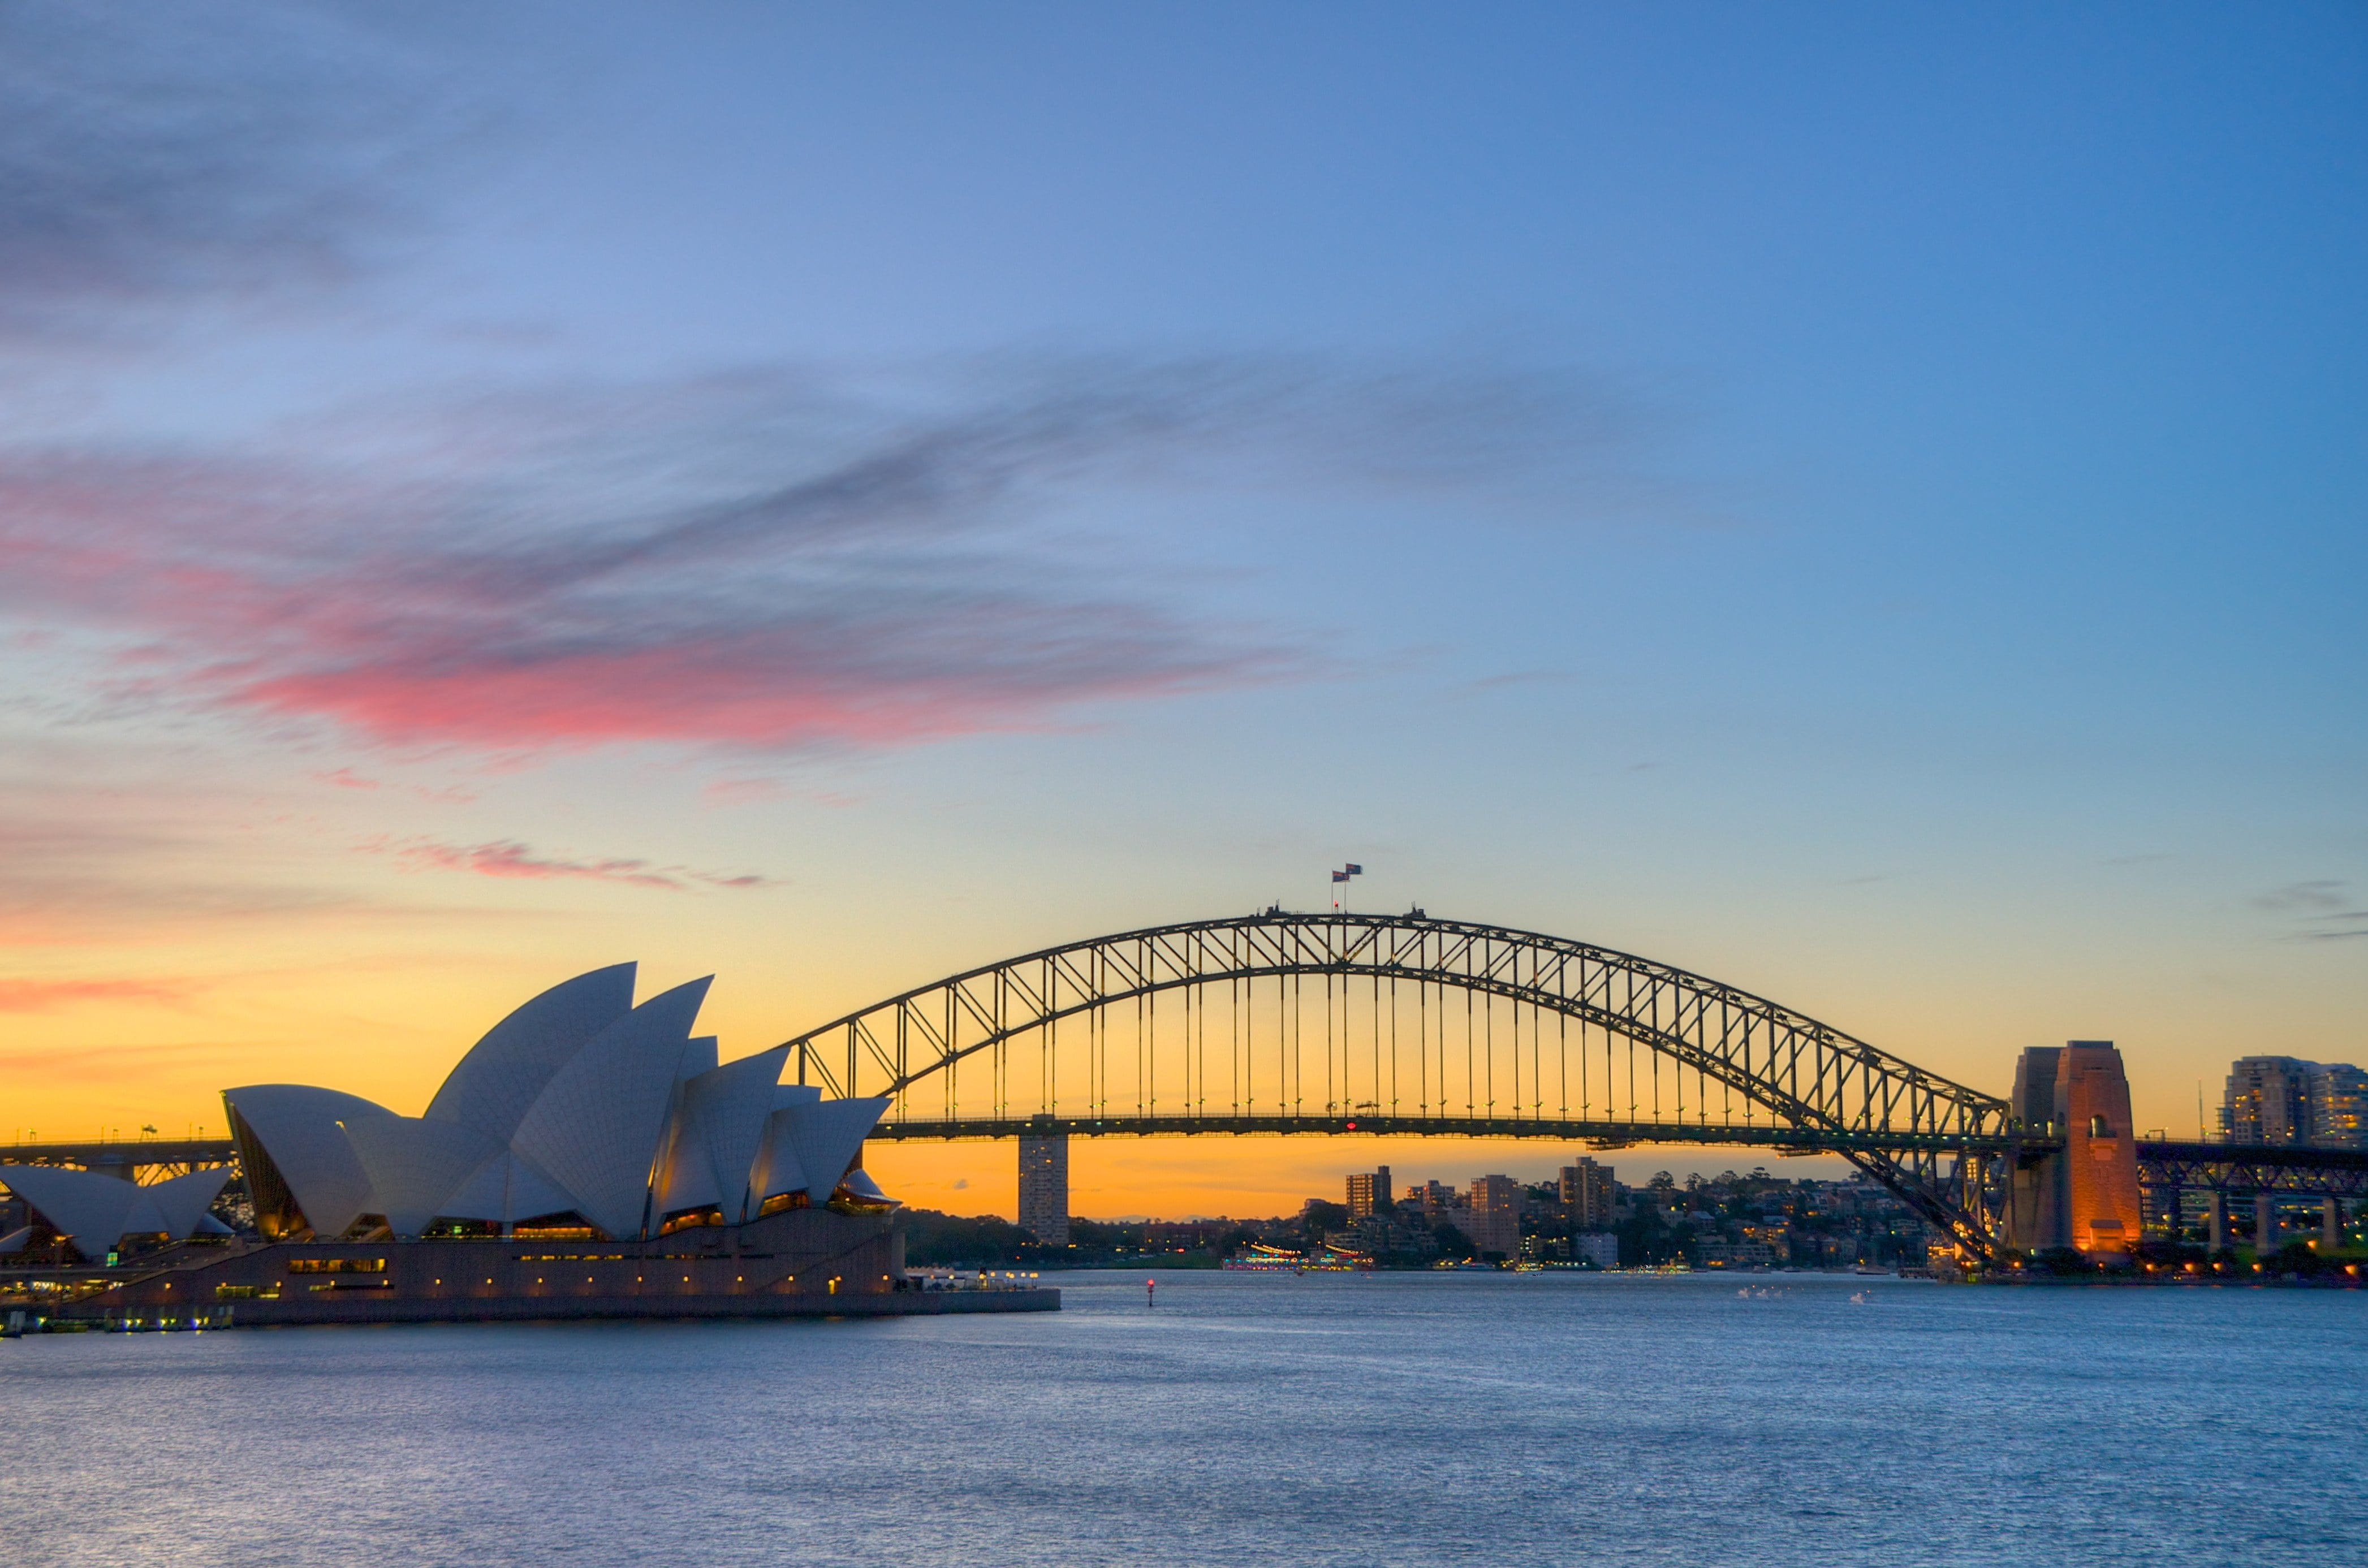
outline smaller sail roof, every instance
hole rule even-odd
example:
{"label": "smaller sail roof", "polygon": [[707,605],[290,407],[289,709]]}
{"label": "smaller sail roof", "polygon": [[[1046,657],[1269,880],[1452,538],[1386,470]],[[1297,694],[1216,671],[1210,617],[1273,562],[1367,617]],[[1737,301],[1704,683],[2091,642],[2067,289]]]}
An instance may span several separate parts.
{"label": "smaller sail roof", "polygon": [[464,1123],[383,1115],[347,1118],[340,1124],[369,1180],[372,1193],[370,1211],[383,1215],[394,1235],[418,1236],[435,1216],[448,1212],[446,1204],[471,1176],[501,1152],[501,1144],[484,1131]]}
{"label": "smaller sail roof", "polygon": [[155,1227],[179,1241],[207,1229],[208,1211],[233,1175],[228,1165],[197,1171],[146,1187],[142,1189],[159,1224]]}
{"label": "smaller sail roof", "polygon": [[438,1212],[447,1218],[480,1220],[506,1224],[571,1210],[575,1201],[564,1188],[515,1153],[506,1150],[486,1162],[454,1193],[445,1199]]}
{"label": "smaller sail roof", "polygon": [[146,1187],[110,1175],[63,1167],[0,1165],[0,1180],[46,1219],[88,1259],[98,1262],[123,1236],[165,1233],[178,1241],[198,1231],[208,1209],[231,1176],[227,1166],[202,1170]]}
{"label": "smaller sail roof", "polygon": [[818,1204],[829,1198],[890,1102],[882,1096],[816,1101],[789,1106],[782,1114],[786,1119],[789,1143],[805,1177],[810,1199]]}
{"label": "smaller sail roof", "polygon": [[264,1085],[225,1090],[224,1101],[261,1143],[315,1234],[330,1238],[343,1233],[361,1214],[377,1211],[369,1177],[338,1122],[369,1116],[391,1117],[395,1113],[359,1096],[308,1085]]}
{"label": "smaller sail roof", "polygon": [[112,1176],[63,1167],[0,1165],[0,1180],[69,1240],[87,1258],[97,1263],[114,1247],[142,1195],[136,1184]]}

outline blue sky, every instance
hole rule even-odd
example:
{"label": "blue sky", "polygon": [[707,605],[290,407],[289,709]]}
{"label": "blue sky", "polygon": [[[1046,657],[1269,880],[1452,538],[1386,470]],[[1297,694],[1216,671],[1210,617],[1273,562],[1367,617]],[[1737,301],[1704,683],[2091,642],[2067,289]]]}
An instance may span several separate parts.
{"label": "blue sky", "polygon": [[1601,940],[1741,983],[1969,1082],[2002,1090],[2021,1046],[2075,1036],[2123,1040],[2146,1120],[2192,1119],[2193,1085],[2247,1051],[2361,1060],[2368,983],[2362,683],[2368,24],[2352,6],[2022,8],[1417,7],[324,8],[12,13],[0,241],[6,791],[18,854],[0,899],[22,1119],[202,1119],[210,1089],[268,1071],[408,1103],[502,1006],[563,974],[627,955],[722,979],[727,1055],[950,969],[1098,929],[1323,896],[1326,864],[1364,861],[1374,898]]}

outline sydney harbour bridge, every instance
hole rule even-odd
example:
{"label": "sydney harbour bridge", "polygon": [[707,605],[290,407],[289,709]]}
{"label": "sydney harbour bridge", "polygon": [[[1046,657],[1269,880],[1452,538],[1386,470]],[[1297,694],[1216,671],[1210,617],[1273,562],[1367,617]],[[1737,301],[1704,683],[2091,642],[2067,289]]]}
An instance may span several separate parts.
{"label": "sydney harbour bridge", "polygon": [[[892,1102],[874,1138],[909,1140],[1305,1134],[1526,1139],[1610,1149],[1640,1144],[1736,1145],[1842,1156],[1887,1187],[1969,1256],[1988,1257],[2009,1244],[2016,1173],[2066,1159],[2068,1131],[1762,996],[1651,960],[1567,938],[1425,915],[1293,914],[1274,906],[1247,916],[1179,923],[1090,938],[982,966],[876,1003],[789,1040],[799,1082]],[[2348,1152],[2132,1141],[2142,1183],[2177,1187],[2358,1199],[2368,1194],[2368,1158]],[[22,1150],[13,1156],[122,1169],[230,1161],[230,1148],[178,1144]]]}
{"label": "sydney harbour bridge", "polygon": [[[2014,1174],[2064,1158],[2066,1131],[1764,997],[1668,965],[1577,941],[1485,924],[1406,915],[1299,914],[1272,907],[1252,915],[1161,926],[1066,944],[972,970],[870,1006],[789,1040],[802,1081],[893,1102],[875,1138],[926,1140],[1216,1134],[1316,1134],[1532,1139],[1607,1149],[1641,1144],[1745,1145],[1843,1156],[1890,1189],[1969,1256],[1988,1257],[2009,1242]],[[2290,1194],[2368,1194],[2368,1161],[2351,1153],[2134,1141],[2141,1181]]]}

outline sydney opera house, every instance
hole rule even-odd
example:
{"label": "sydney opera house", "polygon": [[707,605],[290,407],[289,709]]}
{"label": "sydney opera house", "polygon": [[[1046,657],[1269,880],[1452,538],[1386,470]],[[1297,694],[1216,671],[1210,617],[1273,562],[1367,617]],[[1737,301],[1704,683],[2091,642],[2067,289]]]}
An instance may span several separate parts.
{"label": "sydney opera house", "polygon": [[[731,1315],[962,1310],[962,1302],[906,1291],[895,1206],[860,1169],[860,1151],[887,1101],[825,1098],[817,1088],[781,1083],[785,1047],[719,1064],[716,1040],[692,1033],[710,981],[693,981],[634,1005],[635,966],[627,963],[576,976],[520,1006],[469,1050],[417,1118],[334,1089],[284,1084],[232,1088],[223,1096],[254,1214],[254,1238],[163,1249],[167,1263],[107,1292],[108,1313],[228,1308],[244,1323],[640,1315]],[[209,1211],[232,1173],[211,1169],[145,1187],[93,1171],[0,1165],[0,1179],[92,1264],[139,1244],[170,1244],[230,1230]],[[999,1310],[1058,1304],[1055,1291],[1022,1291],[992,1302]]]}

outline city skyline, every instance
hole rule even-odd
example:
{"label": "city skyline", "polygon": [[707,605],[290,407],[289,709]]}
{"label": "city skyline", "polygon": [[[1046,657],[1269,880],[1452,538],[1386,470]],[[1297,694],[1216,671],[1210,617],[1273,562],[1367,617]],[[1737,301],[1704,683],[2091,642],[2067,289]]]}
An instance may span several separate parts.
{"label": "city skyline", "polygon": [[[2110,1038],[2127,1059],[2135,1122],[2183,1135],[2241,1057],[2368,1061],[2368,841],[2359,826],[2363,301],[2368,34],[2351,12],[2175,9],[1725,19],[1623,14],[831,16],[736,7],[576,28],[554,7],[374,16],[300,7],[12,16],[0,168],[27,197],[0,246],[0,361],[17,392],[0,443],[0,1066],[11,1133],[213,1126],[231,1085],[331,1082],[413,1117],[486,1016],[566,976],[639,954],[657,989],[717,973],[707,1015],[729,1062],[904,989],[1040,947],[1163,921],[1329,903],[1331,869],[1359,863],[1353,905],[1506,923],[1716,975],[1998,1096],[2026,1047]],[[1546,1180],[1574,1152],[1546,1144],[1074,1140],[1073,1213],[1269,1213],[1353,1165]],[[1009,1147],[877,1148],[882,1185],[929,1209],[1016,1213]],[[1636,1168],[1839,1176],[1840,1160],[1636,1149]]]}

